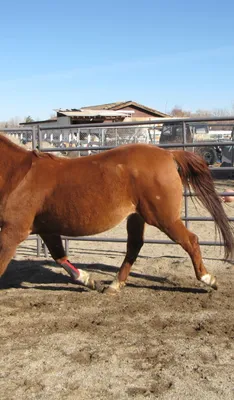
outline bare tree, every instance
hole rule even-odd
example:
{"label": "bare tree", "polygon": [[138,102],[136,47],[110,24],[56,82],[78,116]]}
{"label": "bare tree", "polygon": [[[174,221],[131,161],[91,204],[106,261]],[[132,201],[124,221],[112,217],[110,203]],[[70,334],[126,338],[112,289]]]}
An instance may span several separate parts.
{"label": "bare tree", "polygon": [[23,121],[22,120],[20,117],[16,116],[17,117],[10,118],[9,120],[5,121],[1,121],[0,123],[0,127],[3,128],[15,128],[19,127],[19,123]]}
{"label": "bare tree", "polygon": [[30,123],[28,122],[33,122],[34,120],[30,115],[26,117],[25,116],[25,121],[23,122]]}
{"label": "bare tree", "polygon": [[175,107],[171,110],[170,114],[174,117],[187,117],[191,116],[191,112],[189,111],[184,110],[179,106],[173,106]]}
{"label": "bare tree", "polygon": [[226,108],[218,108],[210,110],[208,109],[198,109],[194,112],[188,111],[189,110],[184,110],[180,107],[178,106],[174,106],[170,113],[173,117],[222,117],[227,116],[234,115],[234,104],[233,104],[231,109],[230,110]]}

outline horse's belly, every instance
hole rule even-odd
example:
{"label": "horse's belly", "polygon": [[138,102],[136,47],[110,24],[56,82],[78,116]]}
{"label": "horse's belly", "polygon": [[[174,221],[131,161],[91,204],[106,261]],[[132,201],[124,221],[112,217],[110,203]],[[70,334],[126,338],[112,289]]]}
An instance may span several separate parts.
{"label": "horse's belly", "polygon": [[113,228],[120,223],[136,210],[132,205],[127,207],[119,207],[110,211],[105,209],[105,212],[99,213],[93,212],[90,216],[85,218],[81,215],[74,224],[73,231],[75,236],[81,236],[92,235],[104,232]]}
{"label": "horse's belly", "polygon": [[111,229],[117,225],[130,215],[136,211],[134,204],[128,204],[130,205],[116,207],[109,209],[108,208],[100,210],[95,209],[90,211],[84,210],[83,211],[81,206],[76,212],[69,212],[68,208],[65,213],[57,215],[53,213],[45,218],[43,215],[38,219],[34,230],[38,233],[47,233],[64,235],[69,236],[87,236],[97,234]]}

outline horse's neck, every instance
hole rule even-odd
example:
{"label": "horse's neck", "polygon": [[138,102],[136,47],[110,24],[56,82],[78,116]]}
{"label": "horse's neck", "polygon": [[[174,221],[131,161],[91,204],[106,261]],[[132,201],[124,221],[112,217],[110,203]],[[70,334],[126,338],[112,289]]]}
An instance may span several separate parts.
{"label": "horse's neck", "polygon": [[29,152],[18,146],[8,140],[4,138],[2,140],[0,137],[0,177],[2,182],[6,179],[14,179],[14,174],[18,175],[19,170],[24,169],[23,165],[24,165],[27,159],[30,155]]}
{"label": "horse's neck", "polygon": [[22,160],[22,158],[24,158],[27,153],[24,149],[19,146],[12,143],[8,140],[7,141],[3,140],[0,140],[0,147],[1,153],[0,162],[1,164],[1,158],[4,162],[5,160],[5,159],[10,161],[11,160],[15,160],[16,163],[18,160]]}

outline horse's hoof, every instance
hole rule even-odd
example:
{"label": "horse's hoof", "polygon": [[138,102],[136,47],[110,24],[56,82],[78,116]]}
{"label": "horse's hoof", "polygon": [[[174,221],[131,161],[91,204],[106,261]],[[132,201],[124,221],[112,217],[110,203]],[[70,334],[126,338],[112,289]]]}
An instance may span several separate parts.
{"label": "horse's hoof", "polygon": [[103,290],[103,291],[104,294],[113,295],[111,296],[116,295],[121,291],[119,290],[118,290],[110,286],[106,288]]}
{"label": "horse's hoof", "polygon": [[105,289],[105,287],[103,283],[99,281],[95,281],[95,287],[96,291],[100,292],[98,293],[103,293]]}
{"label": "horse's hoof", "polygon": [[97,282],[94,280],[90,278],[89,279],[86,285],[86,287],[87,287],[92,290],[98,290],[97,287]]}
{"label": "horse's hoof", "polygon": [[211,287],[215,290],[219,289],[218,288],[217,280],[215,277],[214,280],[212,284],[211,283]]}
{"label": "horse's hoof", "polygon": [[218,288],[216,276],[215,278],[214,276],[210,274],[206,274],[201,277],[201,281],[215,290],[219,289]]}

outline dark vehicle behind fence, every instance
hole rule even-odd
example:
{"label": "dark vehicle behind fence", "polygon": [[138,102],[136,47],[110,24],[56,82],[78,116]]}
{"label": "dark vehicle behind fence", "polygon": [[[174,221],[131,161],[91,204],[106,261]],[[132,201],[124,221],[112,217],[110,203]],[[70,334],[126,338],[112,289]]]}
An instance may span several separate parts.
{"label": "dark vehicle behind fence", "polygon": [[[212,174],[215,179],[233,179],[234,177],[234,171],[232,170],[226,170],[221,168],[224,167],[234,167],[234,125],[231,132],[230,142],[230,146],[226,146],[222,147],[222,161],[220,165],[220,170],[212,171]],[[229,141],[226,138],[225,142]]]}
{"label": "dark vehicle behind fence", "polygon": [[[183,144],[183,123],[175,121],[176,122],[165,123],[163,124],[161,133],[159,141],[160,144],[178,143]],[[186,143],[198,143],[204,141],[215,141],[207,137],[209,133],[209,128],[207,124],[185,123],[186,131]],[[208,165],[212,165],[217,162],[221,162],[222,152],[217,142],[217,146],[212,145],[208,146],[191,148],[187,150],[193,151],[201,155],[205,160]]]}

